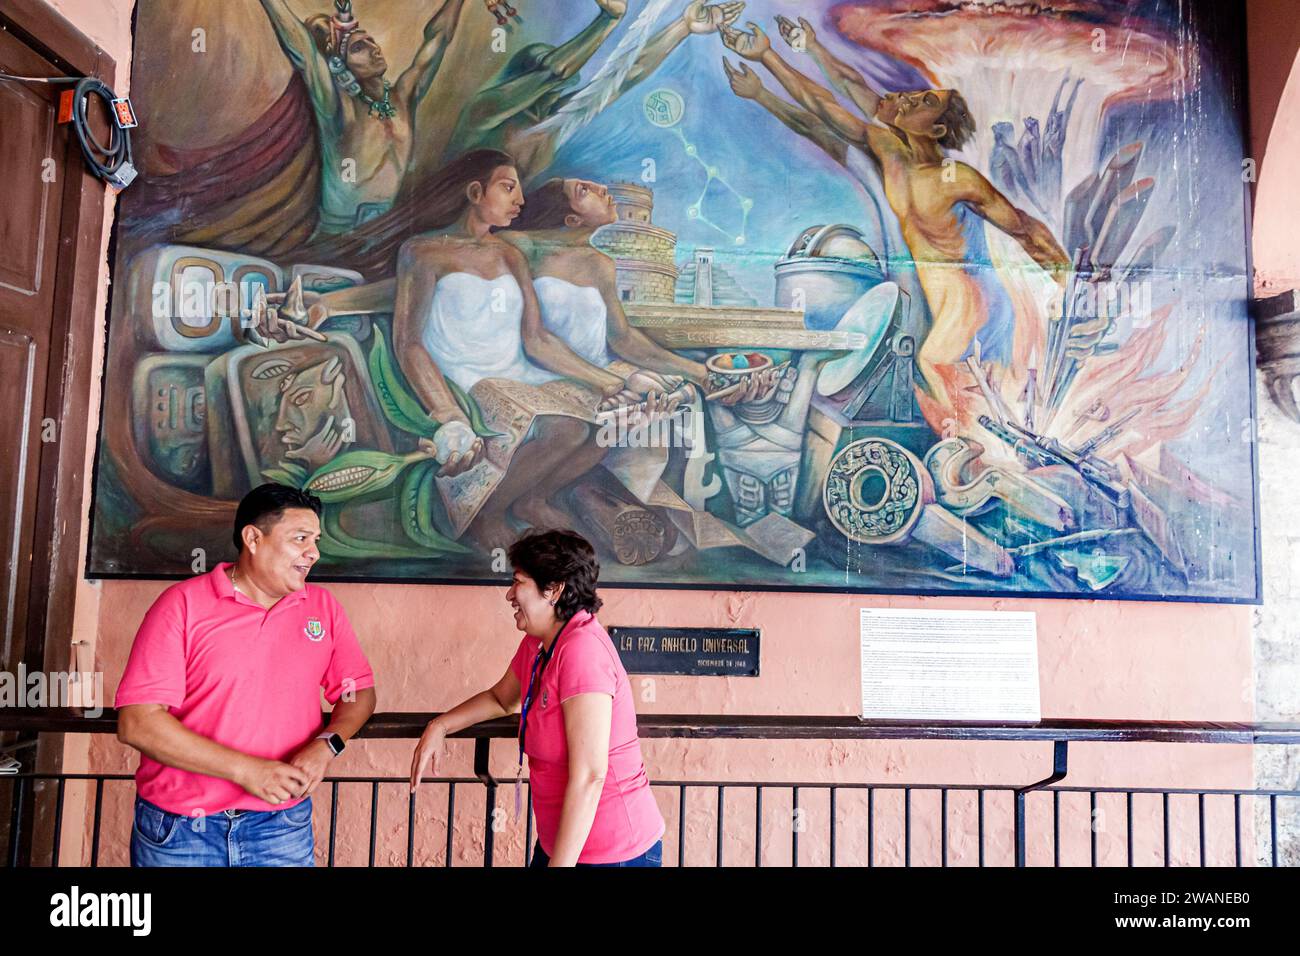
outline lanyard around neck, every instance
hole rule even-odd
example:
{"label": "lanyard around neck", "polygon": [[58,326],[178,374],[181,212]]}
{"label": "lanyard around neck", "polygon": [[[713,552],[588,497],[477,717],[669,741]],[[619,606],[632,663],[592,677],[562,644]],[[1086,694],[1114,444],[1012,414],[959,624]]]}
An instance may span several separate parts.
{"label": "lanyard around neck", "polygon": [[563,626],[552,642],[550,648],[540,647],[533,663],[527,690],[524,697],[520,716],[518,741],[519,753],[518,766],[522,772],[528,714],[534,701],[535,692],[540,685],[539,676],[552,656],[562,635],[574,618],[570,618]]}

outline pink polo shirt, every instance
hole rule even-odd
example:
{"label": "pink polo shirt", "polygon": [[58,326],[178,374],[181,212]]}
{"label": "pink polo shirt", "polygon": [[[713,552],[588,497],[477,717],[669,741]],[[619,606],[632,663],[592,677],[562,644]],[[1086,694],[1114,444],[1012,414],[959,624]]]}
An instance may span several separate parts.
{"label": "pink polo shirt", "polygon": [[[606,631],[590,613],[579,610],[561,633],[541,678],[527,717],[525,744],[539,842],[548,856],[553,853],[568,779],[567,749],[562,702],[576,695],[596,692],[610,695],[613,699],[608,768],[593,824],[578,863],[613,863],[635,858],[653,846],[663,834],[665,825],[648,782],[640,749],[633,696],[627,674]],[[525,636],[509,666],[521,682],[521,698],[526,694],[533,663],[542,642],[537,637]]]}
{"label": "pink polo shirt", "polygon": [[[321,732],[321,690],[332,705],[347,691],[374,687],[373,674],[343,609],[325,589],[311,585],[285,596],[268,611],[233,589],[223,562],[210,572],[173,585],[159,596],[139,626],[114,705],[163,704],[187,729],[233,749],[259,757],[284,761]],[[197,809],[209,814],[228,809],[283,810],[301,801],[274,806],[256,798],[231,781],[166,766],[142,754],[136,778],[139,797],[167,811],[191,816]]]}

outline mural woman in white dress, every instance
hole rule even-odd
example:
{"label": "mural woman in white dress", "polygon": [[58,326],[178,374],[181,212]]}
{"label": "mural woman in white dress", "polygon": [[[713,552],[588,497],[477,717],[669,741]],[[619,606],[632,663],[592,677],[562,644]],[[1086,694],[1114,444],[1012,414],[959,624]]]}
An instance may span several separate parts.
{"label": "mural woman in white dress", "polygon": [[448,384],[448,379],[467,392],[485,378],[536,386],[566,378],[589,389],[590,419],[539,414],[529,435],[512,453],[505,475],[497,478],[468,531],[485,548],[504,546],[517,536],[506,514],[532,527],[567,527],[573,518],[553,504],[552,497],[599,462],[605,452],[594,442],[591,418],[597,409],[641,401],[643,383],[636,373],[627,380],[585,359],[544,326],[525,255],[492,232],[509,226],[525,204],[518,174],[508,154],[488,149],[473,151],[446,166],[421,192],[420,234],[406,240],[398,250],[396,278],[323,295],[311,308],[311,326],[319,325],[329,314],[393,311],[393,345],[400,367],[426,410],[456,439],[448,444],[454,449],[440,473],[446,478],[468,472],[483,460],[485,449]]}
{"label": "mural woman in white dress", "polygon": [[527,255],[545,326],[588,362],[605,368],[618,357],[642,367],[644,392],[670,393],[686,379],[704,387],[707,373],[703,365],[662,348],[628,322],[618,295],[614,260],[590,243],[595,230],[616,221],[615,203],[606,186],[582,179],[552,179],[529,193],[523,210],[501,237]]}

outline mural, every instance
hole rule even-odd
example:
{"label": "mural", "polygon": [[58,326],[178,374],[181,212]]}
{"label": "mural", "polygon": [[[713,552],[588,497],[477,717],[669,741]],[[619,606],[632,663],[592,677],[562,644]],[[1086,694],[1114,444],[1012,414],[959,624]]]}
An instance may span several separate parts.
{"label": "mural", "polygon": [[1146,0],[814,0],[226,0],[140,0],[134,66],[143,177],[121,200],[90,565],[92,576],[184,574],[230,553],[229,528],[238,497],[268,479],[308,488],[324,499],[322,578],[496,582],[502,548],[527,527],[574,526],[597,543],[608,583],[1249,601],[1257,597],[1252,355],[1246,276],[1239,25],[1227,5]]}

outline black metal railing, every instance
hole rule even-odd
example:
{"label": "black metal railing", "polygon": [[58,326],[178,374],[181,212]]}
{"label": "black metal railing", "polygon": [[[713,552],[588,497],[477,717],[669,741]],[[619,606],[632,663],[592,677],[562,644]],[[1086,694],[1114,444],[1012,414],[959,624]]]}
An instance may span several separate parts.
{"label": "black metal railing", "polygon": [[[1052,741],[1052,772],[1029,784],[991,784],[651,779],[666,820],[664,865],[864,865],[960,864],[1025,866],[1033,856],[1045,865],[1242,865],[1262,859],[1277,867],[1300,858],[1300,844],[1278,820],[1300,809],[1300,790],[1061,786],[1067,774],[1069,744],[1158,742],[1249,745],[1300,745],[1300,725],[1062,720],[1023,724],[863,721],[852,718],[640,715],[639,734],[644,739]],[[498,803],[501,786],[513,797],[513,780],[499,781],[490,771],[493,739],[515,737],[516,717],[480,724],[454,736],[473,740],[473,776],[427,778],[419,792],[410,794],[406,776],[328,777],[315,793],[318,861],[328,865],[523,865],[530,859],[535,823],[530,812],[520,821]],[[102,865],[104,833],[112,833],[107,863],[125,863],[134,785],[130,775],[47,773],[26,770],[0,778],[0,813],[7,799],[4,860],[9,865]],[[115,714],[88,719],[67,711],[0,711],[0,732],[39,733],[116,733]],[[358,736],[372,739],[415,739],[433,714],[376,714]],[[1124,816],[1122,848],[1107,821],[1116,812]],[[67,851],[69,825],[78,838],[76,851]],[[1254,846],[1258,820],[1263,852],[1247,852]],[[1211,852],[1214,843],[1230,843],[1231,851]],[[30,746],[14,755],[31,758]]]}

